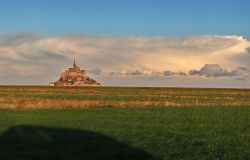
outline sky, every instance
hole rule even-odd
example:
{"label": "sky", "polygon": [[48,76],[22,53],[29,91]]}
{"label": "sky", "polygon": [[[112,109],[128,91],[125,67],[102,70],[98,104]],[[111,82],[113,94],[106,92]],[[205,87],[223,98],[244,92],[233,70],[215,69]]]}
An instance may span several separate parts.
{"label": "sky", "polygon": [[74,58],[76,59],[78,66],[87,71],[89,75],[105,85],[112,86],[148,86],[193,87],[229,87],[250,88],[250,62],[248,62],[250,53],[250,9],[249,11],[250,1],[246,0],[139,0],[47,0],[40,1],[35,0],[0,0],[0,76],[0,84],[17,84],[46,85],[50,82],[58,79],[61,72],[71,66]]}

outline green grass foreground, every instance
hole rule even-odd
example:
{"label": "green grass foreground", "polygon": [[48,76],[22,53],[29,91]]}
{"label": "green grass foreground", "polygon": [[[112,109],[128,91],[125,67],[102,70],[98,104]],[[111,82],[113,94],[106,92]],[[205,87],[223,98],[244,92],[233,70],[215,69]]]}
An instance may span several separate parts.
{"label": "green grass foreground", "polygon": [[107,159],[141,159],[188,160],[250,160],[250,107],[191,107],[159,108],[155,107],[153,108],[104,108],[82,109],[61,109],[39,110],[0,110],[0,159],[23,160],[66,159],[70,160]]}

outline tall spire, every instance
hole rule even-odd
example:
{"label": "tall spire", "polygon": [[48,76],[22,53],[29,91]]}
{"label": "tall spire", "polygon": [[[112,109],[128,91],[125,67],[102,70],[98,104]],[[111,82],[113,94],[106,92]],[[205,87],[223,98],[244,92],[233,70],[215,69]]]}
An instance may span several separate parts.
{"label": "tall spire", "polygon": [[74,62],[73,66],[74,68],[77,67],[77,66],[75,62],[75,58],[74,57]]}

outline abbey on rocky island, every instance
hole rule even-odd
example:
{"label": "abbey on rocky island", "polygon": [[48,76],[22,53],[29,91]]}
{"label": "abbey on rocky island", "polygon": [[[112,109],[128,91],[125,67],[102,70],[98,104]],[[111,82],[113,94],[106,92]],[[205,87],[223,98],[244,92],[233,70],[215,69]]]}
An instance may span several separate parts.
{"label": "abbey on rocky island", "polygon": [[95,80],[87,76],[85,70],[81,70],[80,67],[77,66],[74,59],[73,67],[61,73],[61,75],[58,81],[50,83],[49,86],[101,86],[101,84]]}

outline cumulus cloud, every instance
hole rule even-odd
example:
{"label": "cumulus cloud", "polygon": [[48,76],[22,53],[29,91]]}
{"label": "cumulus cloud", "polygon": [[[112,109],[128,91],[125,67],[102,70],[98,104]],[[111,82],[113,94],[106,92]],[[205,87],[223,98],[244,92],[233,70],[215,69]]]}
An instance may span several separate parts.
{"label": "cumulus cloud", "polygon": [[133,71],[131,73],[127,73],[127,75],[143,75],[145,74],[141,71],[137,70]]}
{"label": "cumulus cloud", "polygon": [[220,67],[218,64],[206,64],[199,70],[190,70],[189,73],[191,75],[197,75],[204,76],[202,75],[209,77],[213,77],[228,76],[234,76],[235,74],[235,72],[229,72]]}
{"label": "cumulus cloud", "polygon": [[116,76],[145,76],[150,77],[161,76],[162,74],[161,72],[157,72],[147,69],[143,68],[140,68],[132,70],[124,71],[126,70],[115,72],[110,72],[109,75]]}
{"label": "cumulus cloud", "polygon": [[187,76],[187,74],[183,72],[175,72],[167,70],[168,71],[164,71],[163,74],[165,76]]}
{"label": "cumulus cloud", "polygon": [[[90,73],[97,76],[112,76],[117,75],[122,76],[141,77],[145,76],[150,77],[187,77],[187,72],[191,75],[201,75],[207,77],[234,77],[240,74],[245,76],[249,73],[237,67],[241,66],[246,68],[250,67],[248,60],[250,57],[249,51],[250,43],[249,41],[240,36],[202,36],[190,37],[179,39],[173,39],[162,37],[146,38],[148,37],[130,37],[108,36],[97,36],[81,35],[77,34],[73,35],[57,36],[43,36],[31,33],[20,33],[16,34],[8,34],[0,35],[0,64],[1,68],[0,75],[1,79],[10,77],[18,80],[23,75],[39,77],[43,83],[57,79],[61,71],[71,66],[74,57],[78,64],[82,69],[86,69]],[[204,65],[205,64],[220,64],[218,65]],[[199,70],[193,70],[197,68],[202,68]]]}
{"label": "cumulus cloud", "polygon": [[250,47],[246,49],[249,54],[250,52]]}
{"label": "cumulus cloud", "polygon": [[101,69],[99,68],[95,68],[91,70],[87,70],[87,72],[95,75],[100,75],[101,73]]}
{"label": "cumulus cloud", "polygon": [[[239,67],[230,71],[227,70],[222,68],[219,64],[206,64],[199,70],[190,70],[189,73],[190,75],[194,75],[210,77],[238,77],[238,80],[239,79],[242,79],[242,76],[244,77],[248,76],[248,74],[249,72],[247,68],[243,67]],[[239,76],[241,77],[241,78],[239,78]]]}

